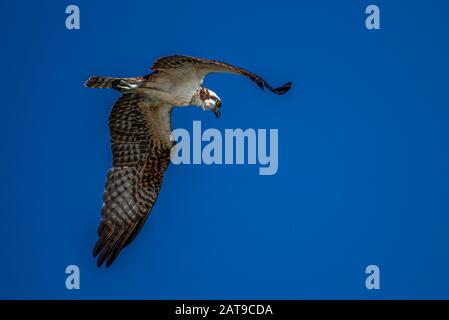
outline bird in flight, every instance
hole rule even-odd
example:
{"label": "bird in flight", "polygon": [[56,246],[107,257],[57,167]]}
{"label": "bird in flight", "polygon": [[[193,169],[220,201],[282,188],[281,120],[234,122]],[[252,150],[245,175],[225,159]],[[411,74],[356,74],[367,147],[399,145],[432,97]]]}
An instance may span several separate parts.
{"label": "bird in flight", "polygon": [[121,78],[94,76],[85,81],[85,86],[91,88],[113,88],[122,94],[113,106],[109,116],[109,124],[112,155],[112,168],[108,171],[103,199],[102,216],[97,232],[99,237],[94,248],[93,253],[99,267],[104,263],[109,267],[117,257],[123,248],[132,242],[144,224],[158,196],[161,186],[164,173],[170,163],[170,154],[173,143],[171,139],[171,113],[174,106],[179,107],[193,105],[213,112],[218,118],[221,114],[221,101],[217,94],[203,86],[203,79],[210,73],[232,73],[242,75],[255,82],[262,90],[266,88],[278,95],[286,93],[293,83],[289,82],[278,88],[274,88],[260,77],[244,69],[220,61],[177,55],[162,57],[156,60],[151,68],[153,72],[143,77]]}

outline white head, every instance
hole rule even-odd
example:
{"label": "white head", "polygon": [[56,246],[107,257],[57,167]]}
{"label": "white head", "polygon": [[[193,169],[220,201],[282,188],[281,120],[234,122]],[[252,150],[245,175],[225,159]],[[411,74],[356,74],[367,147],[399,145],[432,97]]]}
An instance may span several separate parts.
{"label": "white head", "polygon": [[221,114],[220,109],[221,105],[221,101],[217,94],[211,90],[203,87],[202,87],[197,90],[192,98],[192,103],[201,107],[205,110],[209,110],[213,111],[216,116],[216,117],[220,117]]}

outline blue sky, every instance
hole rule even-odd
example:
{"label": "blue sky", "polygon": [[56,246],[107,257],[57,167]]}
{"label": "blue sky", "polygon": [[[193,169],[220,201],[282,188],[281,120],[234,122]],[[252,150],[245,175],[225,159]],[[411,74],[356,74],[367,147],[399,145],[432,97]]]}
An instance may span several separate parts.
{"label": "blue sky", "polygon": [[[0,21],[4,48],[0,53],[3,75],[0,80],[2,96],[2,180],[0,298],[64,299],[93,298],[184,299],[342,299],[449,298],[449,119],[447,13],[449,6],[445,1],[375,1],[381,11],[381,30],[369,31],[365,28],[365,7],[374,2],[360,1],[171,1],[80,1],[0,2]],[[212,75],[204,82],[222,98],[222,118],[192,107],[173,111],[173,127],[191,129],[193,120],[201,120],[204,128],[279,129],[279,172],[273,176],[260,176],[255,165],[225,166],[189,165],[169,167],[159,199],[141,233],[109,269],[98,269],[90,253],[95,242],[105,178],[111,161],[107,122],[108,114],[117,92],[85,89],[82,84],[90,75],[130,76],[145,75],[154,59],[167,54],[184,54],[222,60],[247,68],[277,85],[293,80],[293,90],[281,97],[262,91],[245,78],[231,75]],[[81,290],[65,290],[65,266],[76,263],[81,271]],[[365,266],[373,264],[380,266],[381,290],[369,291],[365,288]],[[65,29],[65,7],[70,4],[77,4],[81,11],[81,30]]]}

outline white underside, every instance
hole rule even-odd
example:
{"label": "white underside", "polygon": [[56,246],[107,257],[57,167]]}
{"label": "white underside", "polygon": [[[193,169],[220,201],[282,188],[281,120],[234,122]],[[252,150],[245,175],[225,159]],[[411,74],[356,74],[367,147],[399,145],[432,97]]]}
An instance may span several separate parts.
{"label": "white underside", "polygon": [[198,77],[194,77],[190,74],[189,76],[174,72],[172,73],[165,72],[157,75],[152,81],[148,81],[144,86],[138,89],[138,90],[147,95],[167,102],[175,106],[185,106],[189,105],[194,94],[200,87],[202,83],[202,78]]}

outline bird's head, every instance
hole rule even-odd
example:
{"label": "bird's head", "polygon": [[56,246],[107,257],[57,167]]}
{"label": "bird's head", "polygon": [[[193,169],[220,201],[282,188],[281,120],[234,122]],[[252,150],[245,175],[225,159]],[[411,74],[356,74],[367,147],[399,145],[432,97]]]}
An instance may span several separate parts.
{"label": "bird's head", "polygon": [[199,88],[201,89],[198,89],[194,96],[192,100],[194,104],[198,105],[204,109],[205,110],[209,110],[213,111],[216,117],[220,117],[221,113],[220,109],[221,105],[221,101],[217,94],[211,90],[203,87]]}

